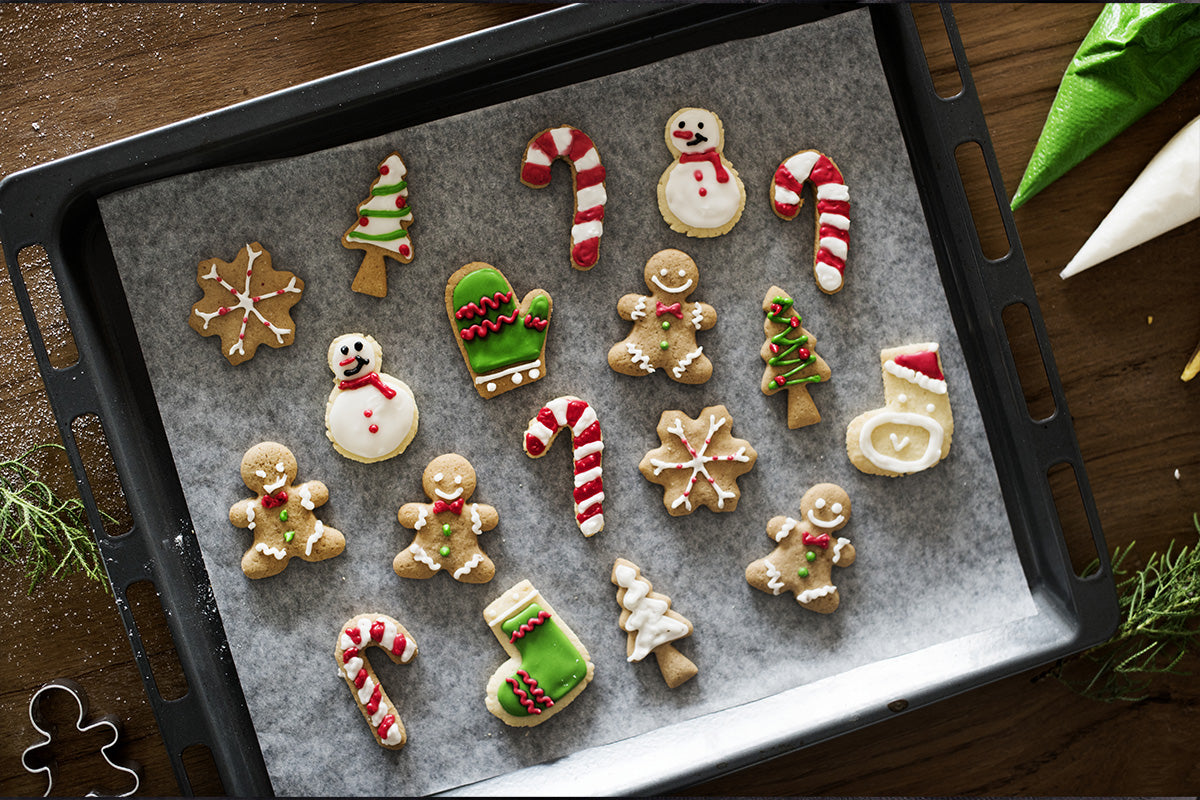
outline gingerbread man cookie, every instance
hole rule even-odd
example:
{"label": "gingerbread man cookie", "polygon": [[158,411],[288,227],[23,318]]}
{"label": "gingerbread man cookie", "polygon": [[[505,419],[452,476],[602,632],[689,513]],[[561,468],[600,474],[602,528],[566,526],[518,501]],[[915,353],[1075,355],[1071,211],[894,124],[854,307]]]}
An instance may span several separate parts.
{"label": "gingerbread man cookie", "polygon": [[394,558],[393,568],[398,576],[425,580],[444,568],[456,580],[469,583],[487,583],[495,574],[494,562],[481,550],[477,538],[483,532],[495,528],[498,523],[498,513],[493,506],[466,502],[472,495],[476,486],[476,473],[468,460],[457,454],[446,454],[434,459],[423,472],[423,490],[433,503],[407,503],[399,509],[398,518],[401,525],[416,530],[414,541]]}
{"label": "gingerbread man cookie", "polygon": [[645,265],[644,278],[651,295],[626,294],[618,301],[618,312],[622,318],[634,322],[630,334],[611,348],[608,355],[608,362],[612,369],[624,375],[641,376],[663,369],[676,381],[687,384],[704,384],[712,375],[712,364],[696,341],[696,333],[713,327],[718,319],[713,306],[700,302],[685,302],[698,285],[699,273],[694,260],[681,250],[667,249],[654,254]]}
{"label": "gingerbread man cookie", "polygon": [[298,557],[306,561],[321,561],[338,555],[345,549],[345,539],[340,531],[324,525],[313,513],[314,509],[326,503],[329,496],[327,487],[319,481],[310,481],[297,486],[293,484],[298,472],[298,465],[292,452],[284,445],[273,442],[263,442],[249,449],[243,457],[240,469],[242,480],[257,496],[234,504],[229,513],[230,522],[237,527],[250,529],[254,534],[254,545],[244,554],[241,565],[246,576],[253,579],[268,577],[283,571],[292,557]]}
{"label": "gingerbread man cookie", "polygon": [[777,515],[768,522],[767,533],[778,544],[771,554],[750,564],[745,571],[746,580],[754,588],[777,595],[786,590],[792,592],[803,607],[819,613],[831,613],[837,609],[840,600],[837,588],[831,581],[833,566],[846,567],[854,563],[856,556],[855,547],[845,538],[835,538],[831,535],[845,526],[851,513],[850,500],[845,490],[837,484],[823,483],[810,488],[801,499],[799,519]]}

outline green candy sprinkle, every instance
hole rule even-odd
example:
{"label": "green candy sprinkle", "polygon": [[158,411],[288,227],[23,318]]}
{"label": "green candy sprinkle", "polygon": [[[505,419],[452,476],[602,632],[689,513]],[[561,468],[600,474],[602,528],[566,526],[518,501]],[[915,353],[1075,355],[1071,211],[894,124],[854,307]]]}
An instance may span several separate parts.
{"label": "green candy sprinkle", "polygon": [[295,531],[287,531],[284,535],[285,541],[289,543],[293,541],[295,535]]}
{"label": "green candy sprinkle", "polygon": [[668,321],[663,321],[661,324],[662,329],[666,330],[670,328],[670,322]]}
{"label": "green candy sprinkle", "polygon": [[806,559],[810,562],[816,561],[816,553],[812,551],[808,551],[806,554]]}
{"label": "green candy sprinkle", "polygon": [[660,342],[660,349],[665,350],[669,349],[669,345],[668,341],[665,340]]}
{"label": "green candy sprinkle", "polygon": [[440,555],[444,557],[448,556],[450,553],[450,548],[447,546],[442,546],[439,551]]}
{"label": "green candy sprinkle", "polygon": [[286,522],[288,519],[288,511],[285,509],[280,511],[279,518],[280,520]]}
{"label": "green candy sprinkle", "polygon": [[443,535],[448,537],[452,535],[451,525],[444,523],[442,526],[442,531]]}
{"label": "green candy sprinkle", "polygon": [[802,578],[807,578],[809,575],[809,571],[806,567],[801,567],[798,571],[798,576]]}

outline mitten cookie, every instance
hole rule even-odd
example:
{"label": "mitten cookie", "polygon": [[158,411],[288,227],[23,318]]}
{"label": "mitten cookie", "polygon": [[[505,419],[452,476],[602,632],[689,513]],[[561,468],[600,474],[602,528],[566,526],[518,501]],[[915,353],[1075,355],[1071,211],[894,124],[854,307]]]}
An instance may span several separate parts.
{"label": "mitten cookie", "polygon": [[416,533],[412,543],[395,557],[392,567],[398,576],[424,580],[444,569],[456,580],[469,583],[487,583],[495,574],[494,564],[478,545],[478,536],[483,532],[495,528],[498,523],[498,513],[493,506],[466,502],[476,489],[476,473],[466,458],[456,454],[447,454],[434,459],[425,469],[423,475],[423,489],[432,503],[406,503],[399,509],[398,520],[403,527],[414,529]]}
{"label": "mitten cookie", "polygon": [[728,232],[739,220],[745,206],[746,196],[744,186],[737,172],[723,154],[723,125],[715,113],[701,108],[682,108],[670,117],[665,130],[666,144],[675,160],[661,176],[657,191],[660,212],[672,230],[699,238],[715,237]]}
{"label": "mitten cookie", "polygon": [[794,154],[781,163],[774,174],[771,185],[771,195],[774,212],[783,220],[792,220],[797,216],[803,203],[801,192],[805,181],[811,182],[815,188],[816,198],[813,274],[821,291],[831,295],[840,291],[844,284],[844,272],[848,249],[849,207],[849,194],[841,172],[835,163],[825,155],[815,150],[804,150]]}
{"label": "mitten cookie", "polygon": [[450,275],[445,292],[445,305],[458,345],[477,391],[485,399],[541,379],[546,373],[544,351],[552,307],[551,295],[540,289],[529,291],[518,306],[512,286],[499,270],[484,262],[472,262]]}
{"label": "mitten cookie", "polygon": [[865,412],[852,420],[847,429],[847,451],[852,463],[862,472],[895,477],[921,471],[933,466],[949,454],[953,429],[953,421],[946,382],[941,366],[937,343],[920,343],[888,349],[881,352],[885,398],[885,407]]}
{"label": "mitten cookie", "polygon": [[493,673],[487,684],[486,704],[489,711],[510,726],[525,727],[542,723],[563,709],[579,695],[593,678],[594,666],[584,645],[527,579],[513,587],[484,609],[484,618],[510,658]]}
{"label": "mitten cookie", "polygon": [[571,234],[570,249],[572,266],[581,270],[589,270],[597,263],[607,197],[604,183],[605,171],[591,138],[576,128],[566,125],[541,131],[529,141],[521,165],[521,182],[532,188],[545,188],[551,181],[551,165],[555,159],[561,158],[567,161],[572,170],[575,204]]}
{"label": "mitten cookie", "polygon": [[764,332],[767,338],[760,352],[762,359],[767,362],[761,381],[761,391],[769,396],[785,390],[787,394],[788,428],[793,429],[817,423],[822,418],[809,394],[809,386],[831,379],[831,371],[827,364],[816,352],[816,338],[802,326],[802,318],[793,310],[793,299],[779,287],[771,286],[763,300],[763,309],[765,313]]}
{"label": "mitten cookie", "polygon": [[418,411],[413,394],[406,383],[388,374],[379,372],[382,360],[382,348],[371,336],[354,333],[337,337],[331,344],[327,352],[328,365],[333,372],[335,385],[327,401],[325,417],[327,436],[337,452],[348,458],[365,463],[381,461],[401,454],[415,437],[418,425]]}
{"label": "mitten cookie", "polygon": [[220,336],[223,354],[233,366],[251,359],[260,343],[275,348],[290,345],[294,338],[294,325],[289,311],[299,300],[305,283],[291,272],[274,270],[271,265],[271,255],[257,242],[246,245],[231,264],[214,258],[200,262],[197,273],[197,282],[205,296],[193,305],[189,325],[202,336]]}
{"label": "mitten cookie", "polygon": [[357,206],[358,220],[343,235],[341,241],[345,248],[363,250],[363,260],[351,286],[353,291],[383,298],[387,293],[386,257],[402,263],[409,263],[413,257],[412,241],[408,229],[413,220],[412,211],[408,198],[407,170],[398,153],[393,152],[378,165],[379,176],[372,184],[369,197]]}
{"label": "mitten cookie", "polygon": [[327,487],[318,480],[293,486],[299,467],[292,452],[280,443],[263,442],[249,449],[243,457],[240,469],[242,480],[257,497],[237,502],[230,510],[229,519],[235,527],[251,529],[255,542],[242,558],[241,567],[246,576],[253,579],[268,577],[282,572],[293,556],[308,561],[320,561],[337,556],[344,550],[345,540],[340,531],[324,525],[313,513],[315,508],[326,503],[329,495]]}
{"label": "mitten cookie", "polygon": [[347,621],[338,637],[334,655],[341,675],[345,680],[358,707],[378,744],[384,748],[398,750],[406,744],[406,732],[395,705],[384,691],[365,653],[368,647],[377,646],[395,663],[408,664],[417,654],[417,645],[405,627],[391,617],[380,614],[360,614]]}
{"label": "mitten cookie", "polygon": [[705,383],[712,375],[712,364],[696,341],[696,332],[714,327],[717,319],[716,310],[705,302],[685,302],[698,285],[699,271],[693,259],[681,251],[669,249],[658,252],[649,259],[644,269],[644,281],[651,295],[626,294],[618,301],[618,313],[622,318],[634,322],[629,335],[610,349],[607,361],[613,370],[626,375],[641,376],[663,368],[672,379],[685,384]]}
{"label": "mitten cookie", "polygon": [[646,453],[639,464],[639,470],[648,481],[664,487],[664,504],[672,517],[687,514],[694,510],[693,504],[706,507],[715,512],[735,510],[741,494],[735,480],[754,466],[758,454],[747,441],[733,437],[731,431],[731,418],[725,406],[705,407],[697,419],[692,419],[681,411],[671,410],[663,412],[656,430],[663,446]]}
{"label": "mitten cookie", "polygon": [[642,577],[639,566],[619,557],[615,562],[611,576],[612,583],[618,586],[617,599],[622,608],[619,624],[627,633],[627,661],[642,661],[650,653],[654,654],[663,677],[669,688],[675,688],[699,673],[697,666],[670,643],[689,636],[693,629],[691,622],[670,608],[671,598],[652,591],[652,584]]}
{"label": "mitten cookie", "polygon": [[850,500],[844,489],[836,484],[823,483],[810,488],[801,499],[799,520],[791,517],[777,516],[768,521],[767,532],[778,544],[769,556],[751,563],[745,570],[746,581],[754,588],[777,595],[790,590],[802,607],[821,613],[831,613],[838,607],[840,600],[837,588],[831,581],[833,566],[846,567],[855,562],[856,550],[847,538],[833,538],[832,534],[846,525],[850,515]]}

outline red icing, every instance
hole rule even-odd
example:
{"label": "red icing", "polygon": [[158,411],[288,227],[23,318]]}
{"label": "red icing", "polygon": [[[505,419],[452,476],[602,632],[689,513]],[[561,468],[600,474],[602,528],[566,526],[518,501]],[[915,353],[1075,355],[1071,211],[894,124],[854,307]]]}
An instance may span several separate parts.
{"label": "red icing", "polygon": [[821,224],[818,230],[818,238],[830,237],[839,239],[848,242],[848,231],[826,224]]}
{"label": "red icing", "polygon": [[218,309],[218,314],[222,316],[223,316],[228,313],[229,309],[230,308],[224,307],[222,307]]}
{"label": "red icing", "polygon": [[714,147],[708,150],[700,153],[683,153],[680,157],[680,163],[689,163],[699,161],[707,161],[713,164],[716,179],[718,183],[725,183],[729,181],[729,174],[721,162],[720,156]]}
{"label": "red icing", "polygon": [[[572,249],[572,258],[573,262],[582,267],[593,267],[598,260],[598,253],[599,237],[592,237],[575,245]],[[599,207],[600,211],[603,212],[603,207]]]}
{"label": "red icing", "polygon": [[828,250],[824,248],[820,248],[817,254],[816,261],[834,267],[840,272],[844,271],[845,262],[841,259],[835,256]]}
{"label": "red icing", "polygon": [[365,682],[368,676],[365,666],[359,670],[353,681],[356,687],[357,688],[361,689]]}
{"label": "red icing", "polygon": [[374,372],[370,372],[365,375],[352,379],[340,381],[337,387],[342,390],[354,390],[365,386],[369,384],[373,385],[382,395],[388,399],[393,399],[396,395],[397,391],[383,382],[378,373]]}
{"label": "red icing", "polygon": [[656,317],[665,314],[671,314],[681,320],[683,319],[683,313],[680,301],[669,305],[664,304],[660,301],[656,301],[656,310],[655,308]]}
{"label": "red icing", "polygon": [[470,302],[456,310],[455,318],[460,320],[467,319],[472,319],[476,316],[486,317],[489,310],[498,310],[501,304],[511,301],[514,294],[511,290],[507,292],[496,292],[492,297],[482,296],[478,304]]}
{"label": "red icing", "polygon": [[538,456],[545,452],[546,446],[535,436],[527,433],[525,437],[525,448],[528,453],[533,456]]}
{"label": "red icing", "polygon": [[573,223],[576,224],[592,221],[603,220],[605,209],[603,205],[598,205],[584,210],[578,211],[573,218]]}
{"label": "red icing", "polygon": [[577,129],[571,129],[572,140],[567,153],[563,154],[573,162],[577,161],[585,155],[593,147],[593,143],[588,135]]}
{"label": "red icing", "polygon": [[582,512],[576,514],[577,522],[581,523],[593,516],[602,513],[602,503],[595,503]]}
{"label": "red icing", "polygon": [[598,441],[601,437],[601,432],[598,420],[594,422],[573,438],[573,446],[577,448],[582,445]]}
{"label": "red icing", "polygon": [[850,205],[848,201],[832,200],[823,199],[818,201],[817,206],[817,210],[818,214],[824,213],[829,214],[837,214],[843,216],[848,216],[850,211]]}
{"label": "red icing", "polygon": [[774,378],[775,383],[779,386],[784,386],[786,382],[784,375],[779,375]]}
{"label": "red icing", "polygon": [[386,165],[381,165],[379,168],[379,174],[383,175],[387,175],[391,169]]}
{"label": "red icing", "polygon": [[460,497],[448,503],[439,499],[434,502],[433,507],[433,514],[449,511],[457,515],[461,515],[464,503],[464,499]]}
{"label": "red icing", "polygon": [[398,632],[394,639],[391,651],[393,655],[402,655],[407,645],[406,637]]}
{"label": "red icing", "polygon": [[288,496],[285,491],[281,491],[274,495],[264,495],[261,501],[262,507],[268,509],[275,508],[283,505],[288,501]]}
{"label": "red icing", "polygon": [[369,700],[365,705],[368,712],[372,714],[376,713],[382,698],[381,686],[377,684],[375,687]]}
{"label": "red icing", "polygon": [[[352,647],[347,649],[343,653],[343,663],[347,663],[351,659],[355,657],[360,653],[357,647]],[[356,633],[357,633],[357,629],[354,629]]]}
{"label": "red icing", "polygon": [[544,407],[537,413],[536,420],[552,431],[559,427],[552,410],[548,407]]}
{"label": "red icing", "polygon": [[367,409],[363,411],[364,418],[365,417],[369,418],[373,415],[373,411],[371,409]]}
{"label": "red icing", "polygon": [[776,171],[774,178],[777,185],[795,193],[800,194],[803,188],[802,181],[797,179],[783,164]]}
{"label": "red icing", "polygon": [[395,204],[398,209],[402,209],[407,206],[407,198],[402,195],[398,195],[396,199]]}
{"label": "red icing", "polygon": [[672,133],[673,137],[683,139],[689,139],[693,138],[693,132],[688,130],[674,130]]}
{"label": "red icing", "polygon": [[832,538],[826,533],[822,533],[818,535],[814,535],[805,530],[802,535],[803,544],[819,546],[825,549],[829,544]]}
{"label": "red icing", "polygon": [[407,258],[411,255],[411,249],[407,244],[403,244],[398,248],[401,255]]}
{"label": "red icing", "polygon": [[551,172],[549,166],[530,163],[526,162],[522,167],[521,180],[526,183],[539,188],[548,185],[551,179]]}
{"label": "red icing", "polygon": [[525,326],[525,327],[538,330],[536,331],[544,331],[548,324],[548,319],[544,319],[527,313],[523,321]]}
{"label": "red icing", "polygon": [[695,181],[701,181],[703,178],[703,174],[701,170],[697,170],[693,173]]}
{"label": "red icing", "polygon": [[387,737],[388,731],[395,723],[396,719],[394,715],[390,714],[385,715],[378,728],[378,733],[381,739],[385,739]]}
{"label": "red icing", "polygon": [[703,197],[707,195],[707,189],[703,187],[701,187],[698,191],[699,196]]}
{"label": "red icing", "polygon": [[577,190],[599,184],[604,181],[606,174],[605,168],[602,164],[595,167],[577,172],[575,179],[575,186]]}
{"label": "red icing", "polygon": [[345,632],[351,639],[355,644],[361,644],[361,634],[358,628],[357,627],[353,628],[348,628]]}
{"label": "red icing", "polygon": [[596,478],[596,479],[577,487],[573,491],[573,497],[577,503],[603,490],[602,478]]}
{"label": "red icing", "polygon": [[369,432],[373,434],[378,432],[379,428],[377,424],[371,424],[368,428]]}
{"label": "red icing", "polygon": [[534,141],[532,145],[547,155],[551,159],[557,158],[560,154],[551,132],[551,130],[546,130],[539,136]]}
{"label": "red icing", "polygon": [[514,630],[510,638],[510,643],[514,642],[518,639],[524,638],[524,636],[535,628],[544,624],[552,615],[548,612],[542,609],[536,617],[531,618]]}
{"label": "red icing", "polygon": [[917,353],[899,355],[894,358],[896,364],[913,370],[936,380],[944,380],[944,375],[940,368],[936,351],[922,351]]}
{"label": "red icing", "polygon": [[370,629],[370,635],[373,640],[377,642],[381,641],[385,630],[385,623],[381,620],[376,620],[372,625]]}
{"label": "red icing", "polygon": [[585,401],[579,400],[573,400],[568,402],[566,410],[566,419],[567,425],[573,428],[589,406]]}
{"label": "red icing", "polygon": [[575,461],[574,468],[575,474],[579,474],[600,466],[601,460],[601,454],[599,451],[590,454],[582,458]]}
{"label": "red icing", "polygon": [[515,678],[509,677],[505,679],[511,687],[515,696],[528,713],[533,714],[540,714],[541,710],[537,708],[534,702],[524,690],[520,686],[518,682]]}
{"label": "red icing", "polygon": [[359,220],[359,226],[366,226],[369,224],[369,220],[366,216],[362,216]]}
{"label": "red icing", "polygon": [[839,184],[843,182],[843,177],[840,172],[826,156],[821,155],[815,163],[809,177],[816,185],[820,185],[832,183]]}
{"label": "red icing", "polygon": [[497,332],[505,324],[510,324],[514,323],[519,315],[519,308],[514,308],[511,314],[507,317],[499,314],[495,322],[484,318],[481,323],[471,325],[471,326],[460,331],[461,338],[466,341],[470,341],[476,337],[485,338],[488,332]]}

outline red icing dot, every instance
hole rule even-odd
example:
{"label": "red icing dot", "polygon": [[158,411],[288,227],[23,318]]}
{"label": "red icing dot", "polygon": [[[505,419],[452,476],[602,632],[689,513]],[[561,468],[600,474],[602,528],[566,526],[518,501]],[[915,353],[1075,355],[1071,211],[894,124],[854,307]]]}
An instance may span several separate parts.
{"label": "red icing dot", "polygon": [[407,204],[407,198],[399,194],[396,199],[395,204],[397,208],[404,208]]}
{"label": "red icing dot", "polygon": [[239,335],[239,339],[243,339],[245,338],[245,334],[244,333],[240,333]]}
{"label": "red icing dot", "polygon": [[796,328],[800,327],[800,318],[793,316],[788,323],[791,328]]}
{"label": "red icing dot", "polygon": [[359,220],[358,224],[365,227],[369,224],[369,220],[366,216],[362,216]]}
{"label": "red icing dot", "polygon": [[379,168],[379,173],[382,175],[387,175],[391,169],[386,165],[381,165]]}
{"label": "red icing dot", "polygon": [[399,251],[402,256],[407,257],[411,254],[411,250],[408,245],[400,245]]}
{"label": "red icing dot", "polygon": [[373,411],[371,409],[367,409],[363,411],[364,418],[365,417],[369,418],[373,415]]}
{"label": "red icing dot", "polygon": [[377,424],[373,424],[369,426],[368,430],[372,433],[377,433],[379,429]]}
{"label": "red icing dot", "polygon": [[272,327],[271,326],[271,324],[269,321],[265,321],[264,319],[264,326],[268,328]]}
{"label": "red icing dot", "polygon": [[707,195],[707,190],[703,187],[702,187],[698,190],[699,196],[703,197]]}
{"label": "red icing dot", "polygon": [[248,269],[247,273],[247,276],[252,276],[252,269]]}
{"label": "red icing dot", "polygon": [[774,354],[778,354],[781,349],[779,345],[773,343],[769,345],[770,352]]}
{"label": "red icing dot", "polygon": [[799,348],[796,353],[796,357],[801,360],[806,360],[810,355],[810,351],[806,348]]}
{"label": "red icing dot", "polygon": [[697,181],[701,181],[703,177],[702,171],[698,169],[694,171],[694,179]]}
{"label": "red icing dot", "polygon": [[781,305],[777,303],[773,303],[770,307],[770,312],[773,314],[779,314],[782,309]]}
{"label": "red icing dot", "polygon": [[224,316],[224,315],[228,313],[229,309],[225,307],[222,307],[218,309],[218,315]]}
{"label": "red icing dot", "polygon": [[780,375],[774,378],[774,381],[777,385],[782,386],[786,383],[784,376]]}

